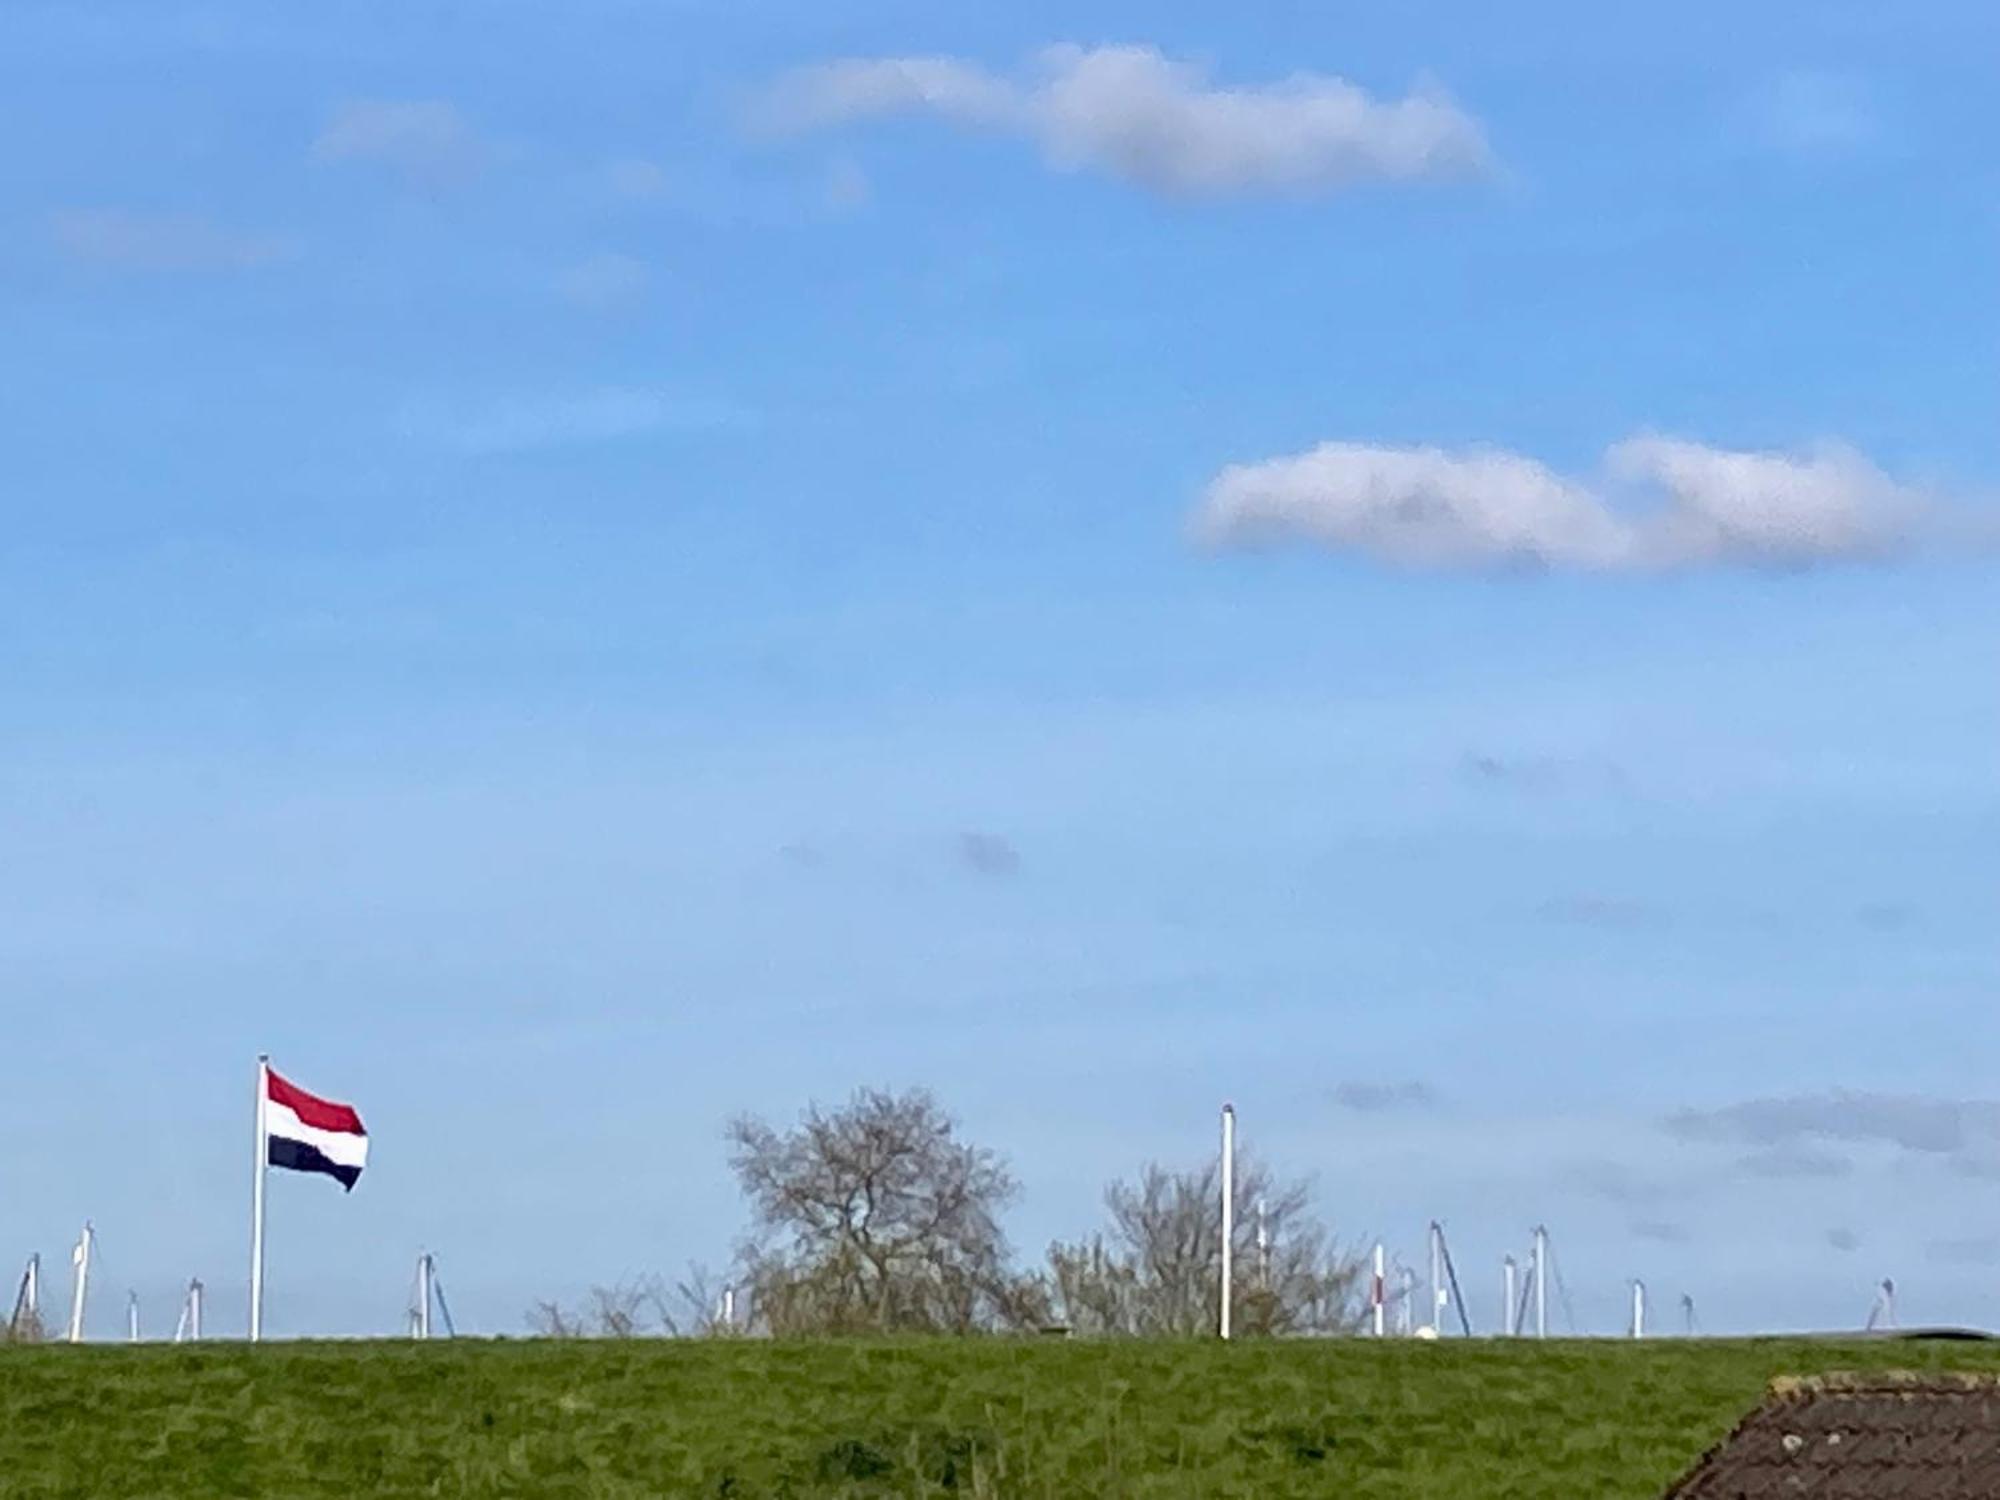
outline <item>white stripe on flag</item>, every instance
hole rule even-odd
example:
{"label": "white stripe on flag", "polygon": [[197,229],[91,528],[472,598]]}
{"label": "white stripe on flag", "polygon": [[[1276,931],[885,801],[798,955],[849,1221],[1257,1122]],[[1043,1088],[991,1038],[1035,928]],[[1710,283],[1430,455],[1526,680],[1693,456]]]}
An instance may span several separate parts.
{"label": "white stripe on flag", "polygon": [[273,1099],[266,1099],[266,1128],[268,1136],[288,1139],[313,1147],[335,1165],[365,1168],[368,1149],[367,1135],[324,1130],[305,1124],[290,1107]]}

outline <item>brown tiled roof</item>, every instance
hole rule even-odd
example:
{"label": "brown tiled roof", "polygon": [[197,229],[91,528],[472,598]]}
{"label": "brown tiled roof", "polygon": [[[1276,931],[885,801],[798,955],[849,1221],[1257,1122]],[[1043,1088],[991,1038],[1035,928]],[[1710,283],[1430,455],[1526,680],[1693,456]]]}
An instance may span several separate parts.
{"label": "brown tiled roof", "polygon": [[1812,1497],[1816,1500],[1992,1500],[2000,1495],[2000,1380],[1988,1376],[1887,1374],[1775,1380],[1765,1401],[1667,1493],[1667,1500],[1775,1500],[1779,1497]]}

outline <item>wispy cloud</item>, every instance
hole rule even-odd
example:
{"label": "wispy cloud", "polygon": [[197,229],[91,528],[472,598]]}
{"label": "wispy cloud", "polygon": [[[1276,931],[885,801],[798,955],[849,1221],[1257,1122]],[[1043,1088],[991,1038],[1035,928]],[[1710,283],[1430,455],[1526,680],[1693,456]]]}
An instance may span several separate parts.
{"label": "wispy cloud", "polygon": [[645,263],[631,256],[612,251],[590,256],[565,268],[557,275],[555,284],[558,295],[567,303],[590,312],[613,313],[630,311],[644,301],[651,281],[651,275]]}
{"label": "wispy cloud", "polygon": [[1826,1230],[1823,1237],[1825,1242],[1831,1249],[1844,1254],[1853,1252],[1858,1249],[1861,1243],[1860,1236],[1850,1228],[1837,1226]]}
{"label": "wispy cloud", "polygon": [[1690,1241],[1691,1235],[1685,1226],[1675,1222],[1660,1220],[1637,1220],[1629,1226],[1631,1234],[1636,1238],[1669,1245],[1683,1245]]}
{"label": "wispy cloud", "polygon": [[1551,898],[1541,903],[1536,912],[1543,920],[1554,923],[1613,932],[1631,932],[1662,925],[1665,919],[1657,909],[1632,900],[1600,895],[1577,895]]}
{"label": "wispy cloud", "polygon": [[1154,191],[1185,196],[1324,192],[1365,180],[1464,176],[1484,169],[1489,154],[1479,124],[1435,88],[1384,101],[1338,76],[1304,73],[1255,86],[1217,86],[1201,65],[1169,59],[1149,45],[1047,48],[1023,77],[1002,76],[956,57],[924,56],[842,60],[800,69],[782,78],[761,100],[761,117],[779,129],[805,132],[885,116],[924,115],[964,128],[1025,138],[1059,171],[1096,170]]}
{"label": "wispy cloud", "polygon": [[1684,1109],[1667,1118],[1666,1129],[1683,1140],[1761,1147],[1784,1147],[1821,1139],[1860,1144],[1884,1144],[1915,1153],[1949,1155],[2000,1140],[2000,1103],[1847,1091],[1759,1098],[1713,1109]]}
{"label": "wispy cloud", "polygon": [[615,196],[635,202],[655,201],[667,196],[671,188],[671,180],[667,172],[651,160],[637,157],[626,157],[607,163],[600,173],[600,179],[605,189]]}
{"label": "wispy cloud", "polygon": [[1338,1084],[1334,1090],[1334,1102],[1341,1108],[1361,1113],[1417,1112],[1434,1108],[1438,1100],[1429,1085],[1417,1081],[1385,1082],[1349,1081]]}
{"label": "wispy cloud", "polygon": [[1000,835],[986,832],[965,831],[958,834],[953,842],[954,852],[962,865],[973,873],[989,877],[1007,877],[1018,873],[1021,866],[1021,856],[1011,841]]}
{"label": "wispy cloud", "polygon": [[51,239],[66,256],[81,262],[121,271],[163,273],[225,272],[253,269],[295,256],[296,244],[281,237],[243,233],[194,214],[139,212],[125,209],[97,208],[60,210],[50,220]]}
{"label": "wispy cloud", "polygon": [[438,442],[471,454],[490,454],[629,439],[662,432],[702,430],[724,426],[744,419],[735,407],[669,390],[641,387],[606,387],[571,393],[519,395],[474,402],[421,399],[406,404],[399,424],[407,436]]}
{"label": "wispy cloud", "polygon": [[1797,566],[1890,556],[1923,539],[1936,511],[1927,494],[1892,479],[1856,450],[1834,442],[1799,452],[1733,451],[1669,436],[1640,435],[1611,446],[1599,476],[1567,476],[1528,456],[1496,449],[1451,450],[1330,442],[1305,453],[1227,468],[1210,483],[1195,519],[1197,535],[1214,544],[1301,541],[1411,569],[1531,567],[1589,572],[1631,572],[1724,565]]}
{"label": "wispy cloud", "polygon": [[1848,74],[1801,68],[1781,73],[1762,88],[1754,100],[1752,111],[1759,139],[1770,148],[1796,156],[1847,156],[1872,144],[1881,133],[1881,123],[1871,91],[1863,80]]}
{"label": "wispy cloud", "polygon": [[860,166],[850,159],[841,158],[830,164],[825,175],[822,191],[826,207],[835,214],[853,213],[865,207],[872,199],[873,187],[869,178]]}
{"label": "wispy cloud", "polygon": [[1830,1178],[1850,1175],[1855,1167],[1851,1157],[1824,1147],[1803,1142],[1784,1142],[1738,1158],[1737,1169],[1751,1176],[1773,1179],[1796,1178]]}
{"label": "wispy cloud", "polygon": [[1926,1244],[1926,1255],[1932,1260],[1945,1263],[1972,1265],[1989,1265],[2000,1261],[2000,1236],[1985,1235],[1935,1240]]}
{"label": "wispy cloud", "polygon": [[1461,759],[1460,770],[1465,779],[1476,786],[1533,794],[1624,789],[1627,777],[1620,765],[1603,758],[1526,754],[1509,755],[1483,751],[1469,752]]}
{"label": "wispy cloud", "polygon": [[1616,1204],[1635,1205],[1653,1202],[1676,1191],[1675,1187],[1649,1173],[1609,1159],[1572,1162],[1558,1170],[1557,1179],[1562,1186],[1585,1196]]}
{"label": "wispy cloud", "polygon": [[367,162],[386,167],[417,187],[436,189],[458,185],[476,175],[485,161],[485,149],[466,119],[452,103],[434,100],[352,100],[338,106],[313,144],[316,158],[330,162]]}

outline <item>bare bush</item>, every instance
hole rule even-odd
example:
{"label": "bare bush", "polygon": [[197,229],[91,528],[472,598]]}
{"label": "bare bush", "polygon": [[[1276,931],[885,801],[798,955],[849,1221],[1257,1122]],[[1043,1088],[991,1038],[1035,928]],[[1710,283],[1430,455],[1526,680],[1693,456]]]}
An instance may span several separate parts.
{"label": "bare bush", "polygon": [[539,1301],[528,1311],[527,1324],[536,1335],[552,1338],[608,1338],[714,1336],[733,1331],[723,1318],[725,1285],[705,1267],[691,1263],[684,1278],[671,1284],[656,1276],[633,1277],[614,1284],[592,1286],[581,1304],[567,1307],[555,1301]]}
{"label": "bare bush", "polygon": [[[1115,1182],[1105,1191],[1110,1227],[1089,1240],[1051,1245],[1048,1258],[1062,1315],[1077,1334],[1190,1336],[1213,1332],[1219,1323],[1222,1225],[1218,1167],[1175,1172],[1150,1164],[1135,1183]],[[1311,1213],[1309,1184],[1279,1181],[1262,1165],[1245,1161],[1235,1173],[1231,1330],[1246,1335],[1347,1333],[1361,1325],[1363,1270],[1359,1256],[1341,1251]]]}

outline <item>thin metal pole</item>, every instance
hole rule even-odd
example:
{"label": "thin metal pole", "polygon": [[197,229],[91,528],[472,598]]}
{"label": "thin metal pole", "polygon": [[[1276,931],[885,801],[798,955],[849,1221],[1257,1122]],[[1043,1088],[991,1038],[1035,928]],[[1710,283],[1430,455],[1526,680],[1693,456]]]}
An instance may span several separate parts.
{"label": "thin metal pole", "polygon": [[252,1249],[250,1279],[249,1340],[254,1343],[262,1338],[265,1247],[265,1193],[267,1170],[267,1114],[269,1059],[267,1054],[260,1054],[258,1060],[255,1113],[255,1139],[252,1216]]}
{"label": "thin metal pole", "polygon": [[40,1315],[40,1276],[41,1258],[38,1251],[30,1256],[26,1270],[24,1299],[26,1313],[30,1322],[39,1324]]}
{"label": "thin metal pole", "polygon": [[128,1296],[128,1341],[135,1344],[140,1342],[140,1321],[138,1297],[136,1291],[129,1291]]}
{"label": "thin metal pole", "polygon": [[190,1302],[190,1341],[199,1342],[202,1337],[202,1319],[205,1290],[203,1283],[197,1278],[191,1281],[189,1290]]}
{"label": "thin metal pole", "polygon": [[1386,1336],[1385,1279],[1385,1248],[1379,1240],[1374,1246],[1373,1257],[1373,1276],[1371,1293],[1372,1311],[1372,1331],[1375,1338],[1382,1338]]}
{"label": "thin metal pole", "polygon": [[1632,1286],[1631,1336],[1635,1339],[1643,1339],[1645,1335],[1646,1295],[1645,1286],[1642,1280],[1634,1279]]}
{"label": "thin metal pole", "polygon": [[1511,1337],[1517,1333],[1516,1285],[1517,1267],[1513,1257],[1509,1255],[1503,1258],[1503,1303],[1501,1325],[1503,1335]]}
{"label": "thin metal pole", "polygon": [[1233,1284],[1234,1181],[1235,1115],[1232,1104],[1223,1105],[1221,1121],[1221,1272],[1219,1334],[1223,1340],[1230,1340]]}
{"label": "thin metal pole", "polygon": [[431,1255],[427,1252],[420,1258],[420,1283],[419,1338],[428,1341],[431,1336],[431,1317],[433,1265]]}

